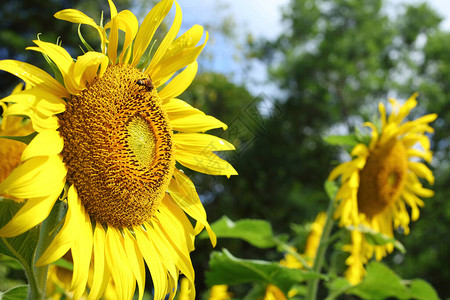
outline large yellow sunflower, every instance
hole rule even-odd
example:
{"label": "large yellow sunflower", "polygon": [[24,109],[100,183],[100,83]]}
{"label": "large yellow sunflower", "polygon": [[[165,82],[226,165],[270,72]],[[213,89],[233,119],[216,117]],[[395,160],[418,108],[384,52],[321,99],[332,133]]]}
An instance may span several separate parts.
{"label": "large yellow sunflower", "polygon": [[[214,152],[235,149],[231,144],[215,136],[201,133],[214,128],[227,128],[224,123],[199,111],[177,97],[190,85],[197,71],[197,58],[209,38],[203,27],[196,25],[177,38],[181,23],[181,9],[174,0],[162,0],[148,13],[140,26],[135,16],[128,10],[117,12],[115,5],[110,1],[111,20],[103,27],[78,10],[66,9],[55,14],[56,18],[93,27],[99,32],[102,52],[88,51],[74,60],[65,49],[56,44],[35,40],[36,46],[28,49],[41,52],[57,66],[63,80],[59,82],[42,70],[27,63],[11,60],[0,61],[0,69],[9,72],[25,81],[31,88],[0,100],[12,103],[3,114],[28,116],[37,135],[25,149],[21,157],[21,164],[0,185],[0,193],[28,200],[8,224],[0,229],[0,237],[16,236],[41,223],[46,217],[66,186],[68,208],[62,228],[36,264],[43,265],[54,262],[70,250],[72,254],[74,267],[71,286],[75,300],[85,292],[91,263],[93,268],[93,280],[88,299],[99,299],[111,277],[118,293],[117,299],[132,299],[137,283],[141,300],[145,286],[145,261],[152,277],[155,299],[162,299],[168,294],[171,299],[176,292],[179,274],[183,273],[194,291],[194,272],[189,254],[194,248],[194,236],[206,227],[213,245],[217,241],[207,221],[205,212],[191,180],[175,166],[176,162],[183,166],[202,173],[228,176],[237,174],[231,165],[217,156]],[[155,32],[175,2],[175,16],[172,26],[155,51],[150,45]],[[187,215],[197,221],[192,227]],[[195,291],[190,294],[192,300],[195,296]],[[198,45],[204,35],[204,43]]]}
{"label": "large yellow sunflower", "polygon": [[[423,187],[418,178],[425,178],[430,184],[434,184],[434,178],[432,173],[426,165],[418,161],[418,157],[430,163],[432,156],[429,139],[426,134],[434,131],[428,124],[437,118],[437,114],[428,114],[412,121],[403,121],[417,104],[416,98],[418,94],[413,94],[402,106],[395,99],[390,99],[392,112],[387,119],[385,106],[380,102],[379,107],[381,118],[381,130],[379,131],[373,123],[368,122],[364,124],[372,130],[369,147],[364,144],[357,144],[351,152],[353,160],[343,163],[335,168],[329,176],[329,180],[334,180],[341,175],[341,186],[335,198],[338,203],[334,218],[339,219],[339,225],[351,228],[352,244],[344,246],[344,250],[350,252],[350,257],[346,260],[349,267],[345,276],[354,284],[359,283],[365,274],[364,265],[375,253],[375,257],[378,261],[393,250],[393,244],[389,243],[385,245],[375,246],[368,243],[363,234],[363,230],[369,230],[384,234],[389,237],[393,237],[393,228],[402,228],[405,234],[409,234],[409,227],[410,219],[414,221],[419,218],[419,208],[425,204],[419,197],[433,197],[433,191]],[[408,212],[406,205],[411,208],[411,218]]]}

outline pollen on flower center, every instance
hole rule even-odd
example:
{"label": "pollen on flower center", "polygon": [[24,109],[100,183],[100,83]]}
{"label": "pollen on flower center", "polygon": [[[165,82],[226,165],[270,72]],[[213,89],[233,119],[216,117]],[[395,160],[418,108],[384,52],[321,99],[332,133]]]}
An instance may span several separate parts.
{"label": "pollen on flower center", "polygon": [[384,209],[397,200],[406,182],[408,166],[408,159],[405,147],[399,140],[393,140],[381,148],[377,148],[370,154],[364,167],[360,174],[360,184],[357,195],[358,203],[358,211],[365,213],[370,219],[384,210]]}
{"label": "pollen on flower center", "polygon": [[131,150],[134,155],[141,166],[152,165],[155,158],[156,150],[156,139],[152,128],[148,124],[146,120],[140,117],[134,117],[129,123],[127,127],[128,133],[128,143]]}
{"label": "pollen on flower center", "polygon": [[172,175],[175,162],[173,157],[172,132],[156,89],[136,83],[146,77],[142,72],[127,65],[109,66],[102,78],[96,79],[81,93],[72,97],[66,104],[66,111],[60,115],[60,133],[64,140],[63,160],[68,168],[68,181],[74,185],[82,202],[90,216],[95,220],[119,228],[139,225],[150,219],[155,212],[166,191]]}

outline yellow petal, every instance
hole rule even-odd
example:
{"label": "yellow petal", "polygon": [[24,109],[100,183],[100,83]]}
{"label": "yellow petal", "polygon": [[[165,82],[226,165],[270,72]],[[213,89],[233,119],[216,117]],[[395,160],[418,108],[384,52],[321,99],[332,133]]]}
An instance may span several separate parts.
{"label": "yellow petal", "polygon": [[65,182],[65,178],[67,171],[60,157],[59,156],[41,157],[32,158],[24,162],[11,172],[11,173],[0,185],[0,194],[6,194],[21,199],[45,197],[59,191],[61,193],[61,184]]}
{"label": "yellow petal", "polygon": [[41,266],[46,265],[55,261],[60,258],[69,251],[75,239],[74,232],[77,232],[79,229],[79,224],[76,223],[80,219],[78,216],[81,210],[81,200],[77,197],[75,197],[75,189],[73,185],[69,188],[68,195],[68,209],[65,218],[64,224],[62,228],[42,255],[36,263],[36,266]]}
{"label": "yellow petal", "polygon": [[415,162],[409,161],[408,164],[408,169],[415,173],[418,176],[426,179],[430,184],[434,184],[434,177],[430,169],[427,167],[422,163]]}
{"label": "yellow petal", "polygon": [[137,34],[134,45],[133,50],[133,60],[131,64],[133,67],[137,65],[152,39],[154,34],[161,23],[170,10],[173,4],[173,0],[163,0],[155,5],[153,9],[148,13],[140,27]]}
{"label": "yellow petal", "polygon": [[25,149],[21,158],[23,162],[33,157],[42,156],[52,156],[58,154],[63,150],[64,142],[57,131],[45,131],[36,135],[30,143]]}
{"label": "yellow petal", "polygon": [[[170,244],[171,251],[174,251],[171,256],[176,257],[176,265],[187,278],[193,283],[195,275],[193,267],[189,255],[189,250],[190,248],[187,242],[189,243],[193,240],[189,236],[194,232],[186,232],[182,227],[183,225],[177,217],[172,214],[170,209],[166,206],[166,209],[162,209],[161,214],[161,218],[159,218],[161,225],[156,227],[156,231],[157,231],[159,235],[163,235],[163,238],[167,240]],[[171,204],[171,207],[177,206],[175,204]],[[165,202],[171,202],[170,200]],[[182,211],[180,212],[184,215]]]}
{"label": "yellow petal", "polygon": [[184,70],[169,82],[158,94],[163,102],[165,101],[176,97],[185,91],[190,85],[194,79],[198,69],[198,65],[196,61],[185,68],[187,69]]}
{"label": "yellow petal", "polygon": [[207,115],[199,114],[189,115],[178,118],[171,118],[170,123],[173,129],[174,130],[187,133],[202,132],[208,131],[208,130],[216,128],[223,128],[224,130],[228,129],[226,124],[211,116]]}
{"label": "yellow petal", "polygon": [[58,114],[65,111],[65,101],[58,97],[51,91],[45,88],[39,87],[35,87],[30,89],[19,92],[11,95],[0,100],[2,102],[6,102],[22,104],[32,108],[44,116],[48,117],[52,115]]}
{"label": "yellow petal", "polygon": [[[80,205],[80,210],[73,214],[77,219],[77,231],[73,233],[76,237],[71,248],[73,260],[73,270],[71,288],[74,292],[74,299],[79,299],[84,294],[89,274],[89,269],[92,256],[93,240],[93,233],[89,215],[85,211],[84,207]],[[72,193],[67,196],[70,197],[75,197],[79,199],[75,189],[72,189]]]}
{"label": "yellow petal", "polygon": [[23,62],[12,60],[2,60],[0,63],[0,70],[6,71],[18,77],[24,81],[28,85],[33,86],[31,87],[38,86],[47,89],[53,93],[58,97],[63,98],[70,98],[70,95],[64,87],[56,80],[46,72],[32,65]]}
{"label": "yellow petal", "polygon": [[[109,61],[108,57],[101,53],[90,51],[78,57],[73,69],[72,79],[74,83],[74,87],[80,90],[85,89],[86,83],[91,83],[97,75],[101,77],[106,69]],[[96,73],[98,72],[100,66],[99,74]]]}
{"label": "yellow petal", "polygon": [[200,153],[216,151],[221,151],[234,150],[235,148],[233,145],[225,140],[215,136],[207,134],[195,133],[178,133],[173,135],[173,140],[175,147],[181,150],[186,150]]}
{"label": "yellow petal", "polygon": [[58,118],[54,116],[47,117],[38,112],[33,108],[29,107],[29,106],[17,103],[18,104],[13,104],[8,106],[6,110],[4,111],[3,116],[4,117],[12,115],[13,116],[22,116],[24,115],[29,117],[32,122],[32,126],[35,131],[40,132],[47,130],[56,130],[59,126]]}
{"label": "yellow petal", "polygon": [[172,25],[170,29],[159,46],[155,54],[152,59],[148,69],[153,69],[156,65],[162,58],[174,40],[179,31],[180,27],[181,27],[182,15],[181,9],[178,3],[175,0],[176,11],[174,20]]}
{"label": "yellow petal", "polygon": [[119,230],[109,226],[107,231],[106,238],[106,251],[108,267],[110,271],[116,287],[119,300],[120,299],[131,299],[134,291],[130,284],[131,282],[135,287],[135,280],[130,267],[127,256],[124,250],[122,242],[123,237]]}
{"label": "yellow petal", "polygon": [[99,299],[106,289],[109,282],[110,276],[110,272],[107,266],[105,252],[105,244],[106,234],[101,224],[96,221],[96,226],[94,231],[93,252],[93,279],[92,284],[90,288],[90,292],[88,296],[88,300]]}
{"label": "yellow petal", "polygon": [[97,25],[93,19],[87,16],[83,13],[77,10],[73,9],[66,9],[56,13],[54,16],[55,18],[78,24],[83,24],[91,26],[95,28],[98,32],[102,42],[102,50],[104,47],[105,42],[106,44],[106,37],[104,32],[103,32],[101,27]]}
{"label": "yellow petal", "polygon": [[207,42],[209,37],[208,32],[206,32],[205,42],[201,45],[193,48],[184,49],[170,57],[163,57],[153,70],[150,70],[150,75],[156,87],[160,86],[168,80],[174,73],[188,65],[194,62],[202,51],[205,46]]}
{"label": "yellow petal", "polygon": [[154,289],[154,299],[164,299],[167,289],[167,271],[164,267],[160,259],[155,246],[145,233],[141,226],[133,228],[136,236],[137,243],[145,260],[151,275],[153,283]]}
{"label": "yellow petal", "polygon": [[54,17],[58,19],[63,20],[77,24],[84,24],[89,25],[95,28],[99,27],[98,26],[93,19],[89,17],[80,11],[73,9],[64,9],[54,14]]}
{"label": "yellow petal", "polygon": [[423,159],[429,163],[431,163],[432,159],[432,152],[430,151],[423,151],[416,149],[407,149],[407,153],[408,157],[419,157]]}
{"label": "yellow petal", "polygon": [[118,60],[123,63],[128,63],[131,55],[130,46],[136,35],[139,27],[138,21],[136,17],[132,12],[128,10],[124,10],[119,13],[117,17],[119,24],[119,29],[125,32],[125,37],[123,49]]}
{"label": "yellow petal", "polygon": [[137,243],[135,239],[127,229],[123,230],[125,235],[124,238],[124,245],[132,271],[137,281],[139,289],[139,295],[138,299],[140,300],[143,298],[145,287],[145,268],[143,258]]}
{"label": "yellow petal", "polygon": [[172,98],[167,101],[163,104],[166,111],[170,120],[174,120],[178,118],[182,118],[191,115],[205,115],[202,111],[193,107],[184,101],[179,99]]}
{"label": "yellow petal", "polygon": [[117,14],[117,9],[113,1],[112,0],[108,0],[109,5],[110,9],[110,11],[111,19],[115,18]]}
{"label": "yellow petal", "polygon": [[11,237],[19,235],[39,224],[46,218],[47,218],[52,208],[64,186],[62,183],[56,190],[60,190],[46,197],[37,198],[29,199],[6,225],[0,229],[0,237]]}
{"label": "yellow petal", "polygon": [[42,41],[38,40],[32,41],[39,47],[28,47],[27,49],[36,51],[41,52],[47,55],[58,67],[66,82],[66,77],[68,73],[70,67],[73,62],[73,60],[69,53],[63,48],[55,44]]}
{"label": "yellow petal", "polygon": [[172,180],[169,186],[169,193],[176,204],[182,208],[185,212],[205,227],[209,235],[212,245],[215,246],[217,241],[216,235],[215,235],[206,219],[206,213],[193,184],[191,180],[184,174],[180,170],[175,169],[174,176],[176,180]]}
{"label": "yellow petal", "polygon": [[[112,18],[112,19],[110,23],[110,33],[108,37],[109,42],[108,45],[108,56],[114,66],[116,63],[117,56],[118,38],[118,32],[119,26],[117,18]],[[110,4],[112,2],[109,0]]]}
{"label": "yellow petal", "polygon": [[184,166],[196,171],[199,172],[211,175],[224,175],[228,176],[234,175],[238,175],[237,171],[226,161],[222,159],[215,154],[210,152],[203,152],[199,153],[183,150],[179,150],[181,151],[176,151],[176,160]]}

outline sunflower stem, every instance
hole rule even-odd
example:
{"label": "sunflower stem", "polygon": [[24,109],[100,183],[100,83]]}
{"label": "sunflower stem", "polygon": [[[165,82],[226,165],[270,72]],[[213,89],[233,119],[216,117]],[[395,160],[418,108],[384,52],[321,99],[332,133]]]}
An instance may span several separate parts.
{"label": "sunflower stem", "polygon": [[[35,252],[34,263],[35,265],[39,258],[44,252],[50,244],[57,232],[58,231],[53,229],[57,226],[65,211],[65,204],[61,202],[55,204],[51,212],[47,218],[42,222],[40,230],[39,238]],[[45,292],[47,279],[48,265],[38,267],[34,265],[33,268],[34,276],[30,276],[29,280],[30,290],[29,288],[28,299],[30,300],[41,299],[45,299]]]}
{"label": "sunflower stem", "polygon": [[[324,261],[325,255],[329,244],[329,239],[334,223],[333,217],[335,205],[334,197],[330,197],[329,205],[327,211],[327,217],[320,240],[319,246],[317,252],[312,270],[312,271],[316,273],[320,273]],[[317,296],[317,292],[319,283],[319,278],[308,281],[306,300],[315,300]]]}

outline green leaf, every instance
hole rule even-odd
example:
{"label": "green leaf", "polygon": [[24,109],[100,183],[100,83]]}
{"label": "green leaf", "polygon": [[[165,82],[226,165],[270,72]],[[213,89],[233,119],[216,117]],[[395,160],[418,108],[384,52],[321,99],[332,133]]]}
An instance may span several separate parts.
{"label": "green leaf", "polygon": [[[0,252],[15,259],[26,269],[31,270],[33,265],[34,253],[39,235],[39,227],[35,227],[18,236],[10,238],[0,238]],[[22,204],[9,199],[3,199],[0,203],[0,217],[1,215],[0,227],[3,227],[15,214],[20,208]]]}
{"label": "green leaf", "polygon": [[2,138],[19,141],[25,143],[25,144],[29,144],[37,134],[37,132],[34,132],[26,136],[0,136],[0,138]]}
{"label": "green leaf", "polygon": [[[276,246],[275,238],[273,234],[272,228],[269,222],[264,220],[249,219],[245,219],[234,222],[224,215],[223,217],[211,225],[212,228],[218,238],[238,238],[243,240],[258,248],[270,248]],[[204,238],[207,237],[206,233],[202,233],[199,237]]]}
{"label": "green leaf", "polygon": [[367,267],[367,273],[365,279],[358,285],[348,290],[352,294],[356,295],[364,299],[369,299],[374,300],[381,299],[385,299],[389,297],[394,297],[400,299],[410,299],[409,294],[405,286],[401,282],[401,278],[386,266],[381,263],[375,262],[371,262]]}
{"label": "green leaf", "polygon": [[225,249],[221,252],[213,252],[210,259],[210,269],[206,274],[206,281],[209,286],[221,284],[234,285],[232,284],[252,283],[273,284],[280,288],[286,294],[291,288],[291,287],[298,283],[309,279],[322,278],[327,278],[324,276],[313,272],[297,269],[290,269],[281,265],[277,262],[273,262],[257,260],[240,259],[233,256],[228,250]]}
{"label": "green leaf", "polygon": [[386,266],[378,262],[371,262],[367,267],[367,274],[364,280],[358,285],[347,290],[348,293],[356,295],[364,299],[369,299],[374,300],[390,298],[403,299],[432,300],[438,300],[439,298],[436,292],[432,286],[422,279],[408,280],[402,280],[399,276]]}
{"label": "green leaf", "polygon": [[406,253],[406,250],[404,246],[399,241],[392,237],[387,236],[384,234],[376,231],[366,226],[360,224],[357,228],[356,228],[352,226],[348,226],[349,231],[350,230],[356,230],[361,232],[364,233],[366,239],[369,244],[377,246],[392,243],[396,249],[397,249],[402,253]]}
{"label": "green leaf", "polygon": [[9,290],[4,293],[0,293],[0,299],[3,300],[20,300],[27,299],[28,291],[28,286],[24,285],[22,286],[18,286]]}
{"label": "green leaf", "polygon": [[331,145],[348,146],[349,146],[353,147],[360,143],[359,142],[358,138],[353,134],[349,134],[351,135],[331,135],[323,138],[323,140],[327,143]]}
{"label": "green leaf", "polygon": [[414,299],[427,300],[438,300],[440,299],[437,293],[431,285],[427,282],[421,279],[416,279],[411,281],[410,288],[410,292],[412,296]]}

